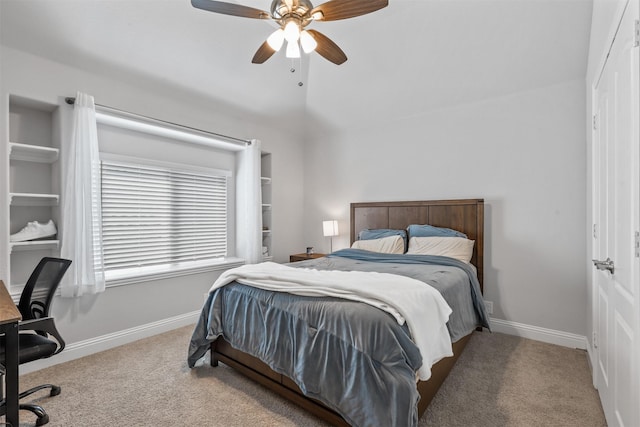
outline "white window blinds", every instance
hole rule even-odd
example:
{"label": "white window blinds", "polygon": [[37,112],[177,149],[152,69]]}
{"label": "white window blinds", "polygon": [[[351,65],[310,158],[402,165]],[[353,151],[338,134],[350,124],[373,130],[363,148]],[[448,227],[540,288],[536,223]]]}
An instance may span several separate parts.
{"label": "white window blinds", "polygon": [[104,262],[106,272],[118,270],[209,259],[221,258],[227,256],[227,176],[223,173],[209,173],[109,160],[102,160],[102,207]]}

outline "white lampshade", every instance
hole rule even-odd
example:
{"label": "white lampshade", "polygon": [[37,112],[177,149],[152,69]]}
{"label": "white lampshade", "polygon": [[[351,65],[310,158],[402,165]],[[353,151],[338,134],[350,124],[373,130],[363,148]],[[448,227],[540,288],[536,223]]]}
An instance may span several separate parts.
{"label": "white lampshade", "polygon": [[339,234],[338,225],[338,221],[336,220],[326,220],[328,221],[323,221],[323,234],[325,237],[336,236]]}
{"label": "white lampshade", "polygon": [[300,53],[300,49],[297,41],[292,42],[290,40],[287,44],[286,53],[286,57],[289,58],[300,58],[301,54]]}
{"label": "white lampshade", "polygon": [[305,30],[303,30],[300,35],[300,43],[304,52],[306,53],[310,53],[315,50],[317,46],[317,42],[316,41],[310,33]]}
{"label": "white lampshade", "polygon": [[272,49],[276,51],[279,51],[282,46],[283,43],[285,38],[284,30],[281,28],[272,33],[267,39],[267,42]]}
{"label": "white lampshade", "polygon": [[300,28],[297,22],[291,20],[286,23],[284,30],[284,34],[285,38],[289,43],[296,42],[300,35]]}

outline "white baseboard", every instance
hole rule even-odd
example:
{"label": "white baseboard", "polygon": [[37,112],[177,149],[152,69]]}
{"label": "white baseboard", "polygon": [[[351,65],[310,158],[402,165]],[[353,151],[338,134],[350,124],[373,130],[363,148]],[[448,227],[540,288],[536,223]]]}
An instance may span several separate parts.
{"label": "white baseboard", "polygon": [[[70,344],[59,354],[49,359],[43,359],[20,366],[20,373],[24,374],[35,371],[120,346],[135,341],[191,324],[195,324],[201,312],[199,310],[170,318],[85,340]],[[521,337],[572,348],[587,349],[587,340],[585,336],[499,319],[490,318],[492,331]]]}
{"label": "white baseboard", "polygon": [[199,310],[147,324],[73,343],[65,347],[64,351],[53,357],[48,359],[43,359],[20,366],[20,374],[24,374],[100,352],[155,335],[185,326],[196,323],[201,311]]}
{"label": "white baseboard", "polygon": [[535,326],[499,319],[490,318],[490,322],[492,331],[518,336],[539,341],[558,345],[566,347],[587,350],[587,340],[585,336]]}

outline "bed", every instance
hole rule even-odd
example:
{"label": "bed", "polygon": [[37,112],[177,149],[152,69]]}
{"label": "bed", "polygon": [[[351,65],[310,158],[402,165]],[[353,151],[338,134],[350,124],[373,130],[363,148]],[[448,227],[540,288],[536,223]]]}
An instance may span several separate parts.
{"label": "bed", "polygon": [[[401,328],[391,320],[392,315],[357,301],[338,299],[330,295],[322,298],[290,295],[247,286],[248,278],[242,283],[234,282],[211,293],[194,332],[189,351],[189,366],[193,366],[206,350],[211,350],[211,367],[223,362],[335,426],[360,425],[415,425],[454,365],[471,336],[472,331],[488,325],[481,296],[483,286],[484,204],[482,199],[430,201],[351,203],[350,238],[352,244],[363,229],[405,229],[412,224],[427,224],[459,231],[475,242],[469,268],[456,261],[450,263],[415,255],[407,267],[400,265],[413,256],[377,255],[350,249],[335,252],[328,257],[290,264],[296,270],[328,275],[337,270],[381,271],[377,274],[400,271],[402,276],[415,276],[417,270],[427,270],[438,278],[451,271],[460,276],[468,275],[470,294],[477,293],[461,304],[465,307],[455,307],[458,302],[447,301],[454,310],[447,325],[451,355],[428,367],[428,380],[416,380],[417,366],[425,367],[418,358],[425,353],[417,350],[404,342],[417,330],[409,330],[406,323]],[[344,346],[345,337],[335,338],[334,323],[344,322],[340,313],[348,313],[347,322],[353,322],[366,338],[356,338],[356,350],[344,350],[347,354],[334,359],[315,355],[333,353],[313,347],[303,359],[292,346],[330,345],[319,337],[330,336],[332,341]],[[318,319],[304,321],[313,325],[283,325],[293,317],[315,310],[316,305],[325,304],[337,310],[326,326],[317,327]],[[307,380],[302,371],[318,371],[325,375],[343,375],[342,381]],[[472,310],[476,318],[472,325],[467,317],[463,326],[452,328],[456,314]],[[388,391],[394,397],[385,397],[396,406],[381,413],[378,403]],[[383,318],[384,327],[370,326],[369,316]],[[316,315],[326,319],[330,310],[323,305]],[[389,366],[378,366],[381,359],[389,360]],[[389,412],[394,412],[390,419],[378,420]],[[279,354],[273,355],[269,348],[279,347]],[[362,390],[377,389],[371,397]],[[353,366],[348,366],[343,359],[353,360]],[[250,307],[237,301],[252,301]],[[338,393],[344,393],[346,398],[335,398]],[[363,367],[372,358],[376,362]],[[261,349],[255,351],[248,343]],[[373,356],[360,354],[378,352]],[[233,328],[243,329],[238,334]],[[282,267],[288,273],[292,268]],[[227,294],[220,296],[222,288]]]}

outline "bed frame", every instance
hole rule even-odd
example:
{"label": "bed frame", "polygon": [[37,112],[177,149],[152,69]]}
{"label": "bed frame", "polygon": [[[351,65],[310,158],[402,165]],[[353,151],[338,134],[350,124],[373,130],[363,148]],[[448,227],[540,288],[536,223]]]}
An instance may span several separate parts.
{"label": "bed frame", "polygon": [[[411,224],[427,224],[455,229],[464,233],[475,242],[474,252],[471,262],[477,269],[481,290],[483,286],[484,205],[483,199],[464,199],[462,200],[449,200],[402,202],[372,202],[351,204],[351,240],[352,244],[360,230],[367,228],[381,228],[404,229]],[[211,366],[217,366],[219,361],[225,363],[252,379],[326,421],[336,426],[350,426],[341,416],[318,401],[305,396],[293,381],[287,377],[272,370],[263,362],[254,357],[235,349],[222,338],[218,338],[211,346]],[[453,344],[454,355],[441,360],[432,367],[432,377],[427,381],[419,381],[417,385],[421,398],[418,404],[419,417],[422,415],[451,370],[471,336],[470,334]]]}

